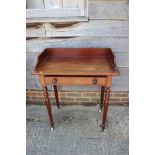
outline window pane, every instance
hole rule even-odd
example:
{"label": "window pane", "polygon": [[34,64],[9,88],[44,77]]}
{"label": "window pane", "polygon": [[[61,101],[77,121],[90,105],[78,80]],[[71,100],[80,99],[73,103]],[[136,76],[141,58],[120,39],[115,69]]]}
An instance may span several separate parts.
{"label": "window pane", "polygon": [[45,8],[49,9],[48,8],[54,9],[55,7],[55,9],[63,7],[62,6],[62,0],[44,0],[45,4]]}
{"label": "window pane", "polygon": [[44,2],[43,1],[45,0],[26,0],[26,5],[27,9],[43,9],[44,7]]}
{"label": "window pane", "polygon": [[79,0],[63,0],[63,8],[79,8]]}
{"label": "window pane", "polygon": [[82,8],[80,7],[85,5],[84,4],[85,0],[26,0],[27,9],[42,9],[44,8],[49,9],[53,9],[68,8]]}

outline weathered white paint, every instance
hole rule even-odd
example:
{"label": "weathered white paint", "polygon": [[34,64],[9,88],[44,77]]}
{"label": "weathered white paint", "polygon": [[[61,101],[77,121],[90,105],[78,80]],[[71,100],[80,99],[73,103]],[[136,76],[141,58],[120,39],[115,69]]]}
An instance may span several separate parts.
{"label": "weathered white paint", "polygon": [[119,68],[120,67],[129,67],[129,53],[121,53],[123,52],[119,53],[116,52],[115,54],[116,58],[116,62]]}
{"label": "weathered white paint", "polygon": [[46,48],[64,48],[71,47],[75,48],[82,47],[97,47],[104,48],[102,47],[112,48],[114,52],[128,52],[129,41],[128,38],[121,37],[77,37],[75,38],[71,38],[57,39],[39,38],[40,39],[27,40],[27,52],[40,52],[44,50]]}
{"label": "weathered white paint", "polygon": [[72,26],[64,28],[56,28],[51,24],[53,23],[45,23],[46,35],[47,37],[51,37],[70,36],[114,36],[127,37],[128,35],[128,21],[117,21],[105,20],[107,21],[101,20],[91,20],[88,22],[82,22],[74,24]]}
{"label": "weathered white paint", "polygon": [[42,36],[42,37],[46,36],[47,37],[59,37],[64,36],[62,37],[83,36],[113,36],[128,37],[128,21],[117,21],[105,20],[107,21],[101,20],[91,20],[88,22],[84,22],[76,23],[69,27],[61,28],[56,28],[51,24],[53,23],[45,23],[45,30],[44,27],[37,27],[37,31],[36,28],[36,26],[28,28],[27,29],[28,34],[29,33],[28,37],[38,37],[38,35],[39,31],[43,32],[43,31],[47,33]]}
{"label": "weathered white paint", "polygon": [[67,8],[63,8],[61,9],[27,9],[26,12],[26,17],[29,18],[34,18],[49,17],[65,17],[80,16],[81,14],[81,10],[78,8],[69,8],[65,9]]}
{"label": "weathered white paint", "polygon": [[[87,4],[86,6],[88,6],[88,10],[87,7],[85,9],[85,16],[87,17],[89,13],[89,19],[102,19],[119,20],[128,20],[128,1],[126,0],[112,0],[108,1],[102,0],[89,0],[89,7]],[[40,13],[38,11],[32,10],[31,11],[27,10],[27,22],[57,22],[58,20],[61,21],[68,21],[68,20],[72,21],[76,20],[77,21],[79,17],[77,17],[77,19],[74,17],[73,17],[69,19],[63,16],[65,18],[60,18],[60,14],[59,12],[59,17],[56,18],[51,18],[49,13],[48,17],[47,19],[47,15],[46,18],[41,18],[44,17],[45,17],[46,14],[42,11],[41,10],[42,14],[41,16]],[[36,17],[38,18],[34,18],[34,14]],[[87,3],[87,2],[88,1],[84,2]],[[56,17],[56,13],[55,16]],[[80,19],[79,21],[81,21]],[[60,19],[57,19],[58,18]]]}
{"label": "weathered white paint", "polygon": [[33,26],[26,28],[26,37],[45,37],[46,32],[45,34],[45,28],[44,23],[40,24],[36,24],[35,26]]}
{"label": "weathered white paint", "polygon": [[128,1],[124,0],[112,0],[114,1],[108,0],[90,0],[89,3],[89,18],[92,19],[105,19],[122,20],[128,20]]}
{"label": "weathered white paint", "polygon": [[52,23],[56,22],[54,23],[63,22],[74,22],[78,21],[76,22],[84,21],[88,21],[88,17],[84,16],[80,16],[76,17],[62,17],[54,18],[56,17],[50,18],[51,17],[39,18],[28,18],[26,19],[26,23],[34,23],[49,22],[54,22]]}

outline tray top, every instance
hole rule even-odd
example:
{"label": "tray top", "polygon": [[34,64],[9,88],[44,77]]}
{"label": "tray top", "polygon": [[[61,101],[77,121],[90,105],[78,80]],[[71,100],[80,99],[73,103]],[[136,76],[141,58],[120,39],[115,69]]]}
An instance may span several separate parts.
{"label": "tray top", "polygon": [[79,75],[88,76],[94,76],[92,75],[100,76],[113,75],[111,76],[118,75],[119,75],[119,72],[115,63],[115,57],[113,53],[110,48],[49,48],[51,49],[47,49],[41,53],[38,57],[38,61],[32,74],[57,75],[56,76],[62,75],[60,76],[81,76]]}

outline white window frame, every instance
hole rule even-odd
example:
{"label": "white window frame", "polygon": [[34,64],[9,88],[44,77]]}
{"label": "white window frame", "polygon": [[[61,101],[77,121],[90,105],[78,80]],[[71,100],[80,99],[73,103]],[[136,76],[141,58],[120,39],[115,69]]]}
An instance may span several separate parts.
{"label": "white window frame", "polygon": [[85,1],[84,5],[86,6],[82,6],[79,8],[62,8],[54,9],[56,8],[42,9],[26,9],[26,21],[27,23],[40,22],[59,22],[76,21],[88,21],[88,0],[83,0]]}

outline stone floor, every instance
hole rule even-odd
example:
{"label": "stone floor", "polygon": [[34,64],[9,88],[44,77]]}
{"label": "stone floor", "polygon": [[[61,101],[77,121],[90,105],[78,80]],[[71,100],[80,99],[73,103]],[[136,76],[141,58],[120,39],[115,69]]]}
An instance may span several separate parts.
{"label": "stone floor", "polygon": [[129,137],[128,128],[128,114],[129,106],[109,106],[109,111],[107,119],[107,131],[102,133],[100,128],[101,118],[101,113],[98,112],[98,106],[85,106],[79,105],[67,106],[63,106],[58,110],[54,105],[53,109],[53,113],[55,122],[55,128],[53,132],[51,131],[48,123],[47,114],[45,106],[33,105],[28,105],[27,108],[27,155],[128,155],[129,148],[129,144],[128,135]]}

